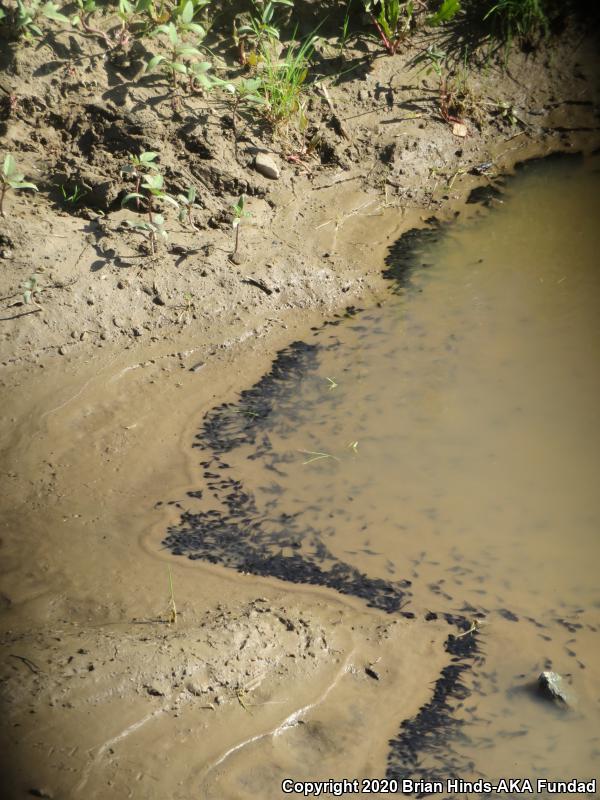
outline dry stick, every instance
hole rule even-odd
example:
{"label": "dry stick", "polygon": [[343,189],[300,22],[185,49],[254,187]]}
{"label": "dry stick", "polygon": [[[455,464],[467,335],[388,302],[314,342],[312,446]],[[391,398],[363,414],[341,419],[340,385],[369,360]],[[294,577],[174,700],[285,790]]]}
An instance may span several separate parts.
{"label": "dry stick", "polygon": [[336,112],[335,107],[325,84],[321,83],[317,83],[317,85],[324,97],[330,109],[333,118],[339,127],[341,134],[345,139],[350,140],[350,136],[345,129],[340,118]]}

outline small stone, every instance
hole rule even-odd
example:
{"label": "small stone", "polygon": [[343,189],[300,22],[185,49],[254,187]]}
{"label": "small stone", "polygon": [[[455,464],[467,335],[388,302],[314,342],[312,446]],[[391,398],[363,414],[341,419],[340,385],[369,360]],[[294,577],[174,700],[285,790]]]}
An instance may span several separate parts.
{"label": "small stone", "polygon": [[280,176],[280,169],[272,157],[265,153],[258,153],[255,158],[254,165],[255,169],[261,174],[270,179],[277,180]]}
{"label": "small stone", "polygon": [[64,356],[66,353],[67,352],[65,347],[64,346],[60,346],[58,350],[58,353],[62,356]]}
{"label": "small stone", "polygon": [[136,337],[140,337],[143,335],[143,331],[141,328],[137,327],[133,327],[132,330],[133,335]]}
{"label": "small stone", "polygon": [[538,684],[541,694],[549,700],[557,701],[560,703],[569,704],[570,700],[570,696],[568,690],[565,685],[564,679],[557,673],[552,671],[543,671],[538,678]]}
{"label": "small stone", "polygon": [[369,98],[369,92],[368,90],[363,88],[359,90],[358,94],[358,98],[359,100],[364,102],[368,100]]}
{"label": "small stone", "polygon": [[80,341],[85,341],[88,337],[88,333],[87,331],[83,331],[80,335],[79,338]]}
{"label": "small stone", "polygon": [[229,255],[229,259],[233,264],[237,265],[241,265],[243,262],[243,258],[240,253],[237,253],[233,254],[233,253]]}
{"label": "small stone", "polygon": [[12,251],[9,249],[4,249],[1,253],[1,257],[4,259],[11,259],[12,257]]}
{"label": "small stone", "polygon": [[124,323],[123,320],[117,317],[113,317],[113,323],[115,327],[120,328],[124,327]]}

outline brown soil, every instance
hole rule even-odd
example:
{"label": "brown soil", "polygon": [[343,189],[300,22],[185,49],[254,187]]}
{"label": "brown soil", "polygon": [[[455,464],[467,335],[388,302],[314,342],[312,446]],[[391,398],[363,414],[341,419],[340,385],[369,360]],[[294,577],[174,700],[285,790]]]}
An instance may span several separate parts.
{"label": "brown soil", "polygon": [[[6,797],[43,796],[60,798],[155,797],[215,797],[280,797],[277,780],[287,772],[301,778],[300,760],[282,752],[267,779],[253,772],[253,736],[258,746],[295,715],[308,723],[294,728],[298,753],[324,752],[323,777],[340,776],[351,762],[359,775],[383,776],[387,738],[426,701],[444,660],[442,643],[448,627],[394,621],[326,591],[309,591],[168,558],[158,545],[177,508],[155,502],[184,497],[197,463],[189,445],[203,412],[261,376],[275,350],[344,306],[370,304],[385,291],[381,271],[387,248],[403,231],[432,215],[465,213],[468,193],[491,178],[471,173],[472,167],[491,160],[493,174],[510,170],[516,161],[562,149],[592,149],[597,143],[598,85],[594,43],[570,33],[530,56],[513,50],[506,70],[494,62],[471,72],[465,117],[469,135],[459,138],[438,115],[435,81],[406,66],[422,42],[395,57],[373,57],[338,85],[326,80],[331,103],[316,89],[309,104],[312,123],[321,131],[321,147],[297,163],[290,143],[247,128],[235,159],[229,109],[201,96],[184,97],[175,110],[157,80],[124,74],[98,56],[99,43],[73,41],[59,34],[51,46],[6,48],[1,79],[3,145],[41,192],[8,194],[0,226],[2,525],[2,691],[5,720],[2,749],[9,762]],[[119,172],[129,153],[157,149],[169,191],[175,194],[196,184],[201,206],[193,232],[168,217],[169,241],[150,256],[140,235],[123,228],[119,197],[128,187]],[[248,195],[249,216],[241,230],[241,264],[231,263],[231,207],[242,192]],[[282,170],[279,180],[268,180],[252,168],[256,147],[271,152]],[[68,214],[56,186],[65,183],[89,187],[81,205]],[[168,562],[172,565],[179,624],[168,625]],[[23,283],[38,272],[38,305],[22,303]],[[368,677],[364,668],[380,658],[381,682]],[[219,768],[228,752],[237,747],[235,771]],[[382,734],[357,743],[356,727]],[[514,109],[518,122],[499,112],[500,102]],[[324,704],[317,721],[304,708]],[[319,56],[326,59],[334,44],[324,41]],[[250,789],[240,795],[237,773]]]}

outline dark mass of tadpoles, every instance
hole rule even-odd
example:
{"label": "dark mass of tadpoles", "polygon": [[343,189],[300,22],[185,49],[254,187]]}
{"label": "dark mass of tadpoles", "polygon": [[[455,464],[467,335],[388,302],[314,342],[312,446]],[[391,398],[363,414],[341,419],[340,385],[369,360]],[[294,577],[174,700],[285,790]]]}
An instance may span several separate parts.
{"label": "dark mass of tadpoles", "polygon": [[[298,341],[281,351],[274,360],[270,371],[253,386],[242,392],[238,403],[218,405],[206,414],[194,446],[207,455],[201,463],[206,484],[221,508],[183,512],[178,524],[170,527],[163,543],[173,554],[217,564],[250,574],[273,577],[294,583],[323,586],[365,600],[368,606],[414,619],[415,613],[406,609],[411,597],[411,580],[392,581],[369,576],[335,556],[326,545],[320,532],[302,520],[301,512],[289,514],[270,503],[266,509],[258,508],[255,498],[232,473],[225,457],[240,447],[250,450],[249,459],[260,459],[264,468],[278,474],[286,458],[274,452],[269,433],[285,436],[314,414],[315,409],[297,402],[298,389],[302,381],[317,369],[319,348],[330,345],[309,344]],[[478,659],[477,632],[466,617],[429,611],[424,620],[443,618],[454,628],[444,644],[450,660],[437,679],[432,698],[415,717],[403,722],[397,736],[389,742],[387,778],[398,778],[409,774],[419,779],[434,780],[441,774],[446,778],[464,773],[465,764],[451,754],[448,743],[462,723],[453,716],[453,704],[469,694],[464,677]],[[418,265],[417,252],[440,235],[441,227],[433,218],[427,228],[409,231],[391,247],[386,263],[386,276],[393,280],[393,291],[410,290],[410,273]],[[421,757],[427,752],[441,767],[424,767]],[[344,317],[354,316],[359,310],[350,307]],[[338,317],[325,325],[338,325],[344,320]],[[203,492],[189,492],[190,496],[200,498]]]}

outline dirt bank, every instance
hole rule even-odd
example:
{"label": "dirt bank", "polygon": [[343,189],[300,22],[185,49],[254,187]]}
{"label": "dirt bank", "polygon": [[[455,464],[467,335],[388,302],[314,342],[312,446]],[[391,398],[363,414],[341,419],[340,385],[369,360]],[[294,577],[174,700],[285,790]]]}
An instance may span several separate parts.
{"label": "dirt bank", "polygon": [[[301,160],[279,140],[247,130],[235,158],[229,108],[192,96],[174,110],[152,82],[125,80],[85,42],[75,58],[67,36],[58,33],[53,47],[8,48],[3,55],[3,128],[5,144],[39,194],[9,193],[0,229],[2,524],[2,691],[6,720],[3,739],[10,797],[178,797],[239,797],[240,784],[257,797],[279,797],[280,777],[340,777],[350,758],[360,775],[382,776],[390,736],[430,698],[432,685],[446,662],[447,623],[399,621],[329,591],[296,587],[173,558],[159,547],[166,530],[191,504],[198,457],[189,446],[205,412],[267,372],[274,352],[346,306],[372,304],[386,292],[381,273],[388,247],[402,232],[430,217],[470,212],[469,193],[522,159],[554,151],[595,148],[598,104],[594,44],[574,32],[529,56],[513,50],[507,70],[494,61],[471,73],[466,138],[438,116],[436,83],[407,65],[423,42],[393,58],[364,58],[364,51],[348,52],[361,63],[344,81],[325,80],[326,93],[314,87],[310,112],[323,144]],[[196,185],[200,204],[193,231],[168,217],[169,239],[152,256],[140,234],[124,228],[120,199],[128,187],[119,173],[128,153],[155,149],[171,193]],[[248,198],[238,265],[232,262],[231,206],[243,192]],[[282,172],[272,181],[252,168],[256,147],[271,151]],[[65,208],[57,185],[85,186],[87,194],[75,208]],[[168,564],[171,568],[179,623],[169,626]],[[36,273],[35,303],[23,303],[23,284]],[[301,772],[320,752],[322,776]],[[380,732],[366,745],[357,730]]]}

